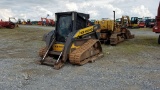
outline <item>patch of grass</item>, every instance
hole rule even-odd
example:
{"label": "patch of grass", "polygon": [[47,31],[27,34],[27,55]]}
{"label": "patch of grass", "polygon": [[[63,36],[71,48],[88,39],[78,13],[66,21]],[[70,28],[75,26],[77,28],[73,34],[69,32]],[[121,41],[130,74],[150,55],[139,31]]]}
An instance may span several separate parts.
{"label": "patch of grass", "polygon": [[157,37],[153,36],[138,36],[133,39],[127,40],[116,45],[117,46],[103,45],[103,50],[106,55],[109,51],[110,54],[114,54],[127,55],[131,55],[136,54],[140,52],[148,50],[152,50],[154,48],[159,48],[160,46],[157,42]]}

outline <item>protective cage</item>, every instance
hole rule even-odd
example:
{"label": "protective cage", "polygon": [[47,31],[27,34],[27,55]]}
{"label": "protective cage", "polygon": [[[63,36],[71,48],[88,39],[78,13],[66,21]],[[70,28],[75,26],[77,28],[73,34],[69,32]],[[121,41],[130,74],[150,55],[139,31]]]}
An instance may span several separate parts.
{"label": "protective cage", "polygon": [[56,16],[56,28],[55,30],[57,34],[56,35],[56,41],[61,42],[65,42],[65,40],[69,33],[72,32],[78,31],[80,29],[87,27],[88,20],[89,18],[89,14],[86,14],[72,11],[70,12],[60,12],[55,14]]}

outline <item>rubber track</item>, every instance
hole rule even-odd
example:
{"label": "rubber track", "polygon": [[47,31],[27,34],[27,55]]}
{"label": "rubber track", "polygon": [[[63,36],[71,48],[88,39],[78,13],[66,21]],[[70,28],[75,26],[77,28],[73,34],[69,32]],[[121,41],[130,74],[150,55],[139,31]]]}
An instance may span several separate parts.
{"label": "rubber track", "polygon": [[79,48],[73,51],[69,56],[70,63],[75,64],[82,65],[90,61],[90,59],[92,56],[85,57],[87,58],[83,60],[80,60],[82,54],[86,52],[88,49],[93,48],[92,46],[98,42],[98,40],[91,39],[89,40],[85,43]]}
{"label": "rubber track", "polygon": [[43,57],[45,53],[47,50],[47,49],[48,48],[44,47],[40,49],[39,52],[39,56],[42,57]]}

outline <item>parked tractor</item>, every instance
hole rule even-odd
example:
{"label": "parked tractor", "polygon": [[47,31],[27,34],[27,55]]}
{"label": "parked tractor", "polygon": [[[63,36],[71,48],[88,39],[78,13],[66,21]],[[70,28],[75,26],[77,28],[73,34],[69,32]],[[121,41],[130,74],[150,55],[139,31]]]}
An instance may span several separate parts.
{"label": "parked tractor", "polygon": [[3,21],[1,18],[0,24],[0,28],[8,28],[12,29],[15,28],[16,25],[14,25],[16,24],[10,21]]}

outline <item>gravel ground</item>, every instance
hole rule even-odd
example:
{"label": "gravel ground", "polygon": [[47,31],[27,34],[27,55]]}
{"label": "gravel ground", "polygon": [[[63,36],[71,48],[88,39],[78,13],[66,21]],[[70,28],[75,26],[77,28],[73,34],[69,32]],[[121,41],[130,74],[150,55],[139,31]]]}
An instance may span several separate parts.
{"label": "gravel ground", "polygon": [[1,65],[0,72],[0,90],[160,90],[160,45],[157,44],[158,35],[152,32],[151,29],[131,29],[131,33],[135,34],[135,39],[127,40],[121,43],[116,46],[102,45],[103,47],[104,57],[100,59],[93,63],[89,63],[82,66],[78,66],[67,63],[62,69],[58,70],[54,70],[52,67],[40,65],[37,64],[36,61],[41,59],[38,56],[38,50],[46,44],[41,40],[44,33],[51,31],[54,27],[22,26],[18,27],[20,28],[10,29],[0,29],[0,67]]}

